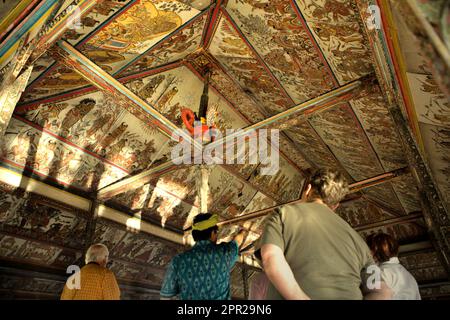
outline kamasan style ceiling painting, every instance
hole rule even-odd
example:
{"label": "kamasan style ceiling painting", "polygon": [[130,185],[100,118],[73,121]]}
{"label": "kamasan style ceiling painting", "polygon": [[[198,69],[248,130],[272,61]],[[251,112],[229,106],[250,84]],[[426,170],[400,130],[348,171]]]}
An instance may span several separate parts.
{"label": "kamasan style ceiling painting", "polygon": [[[184,129],[182,109],[198,112],[205,82],[209,85],[207,123],[224,133],[231,129],[257,128],[280,129],[278,142],[269,135],[265,142],[279,157],[279,168],[274,175],[263,175],[267,163],[247,161],[253,157],[249,148],[244,152],[245,163],[229,162],[207,166],[209,177],[208,209],[220,215],[222,242],[233,238],[240,226],[249,231],[241,251],[241,259],[232,272],[232,294],[235,299],[247,299],[249,285],[260,270],[252,252],[263,228],[265,209],[298,200],[310,171],[320,167],[331,167],[344,173],[352,188],[336,212],[363,236],[380,231],[394,235],[400,242],[400,259],[418,280],[423,298],[449,298],[450,246],[450,132],[448,30],[438,18],[445,12],[445,1],[423,1],[365,0],[98,0],[56,1],[45,13],[23,4],[31,14],[47,14],[46,26],[34,26],[36,38],[11,45],[4,24],[0,24],[0,63],[2,87],[18,94],[5,96],[1,110],[0,183],[0,297],[54,299],[59,297],[69,264],[81,264],[84,252],[90,243],[104,242],[111,251],[110,268],[116,273],[124,299],[157,299],[166,267],[171,258],[188,247],[182,231],[190,227],[201,206],[198,191],[198,164],[172,164],[172,149],[177,142],[170,138],[176,129]],[[0,18],[13,22],[14,9],[3,7]],[[380,9],[378,16],[370,16],[369,4]],[[74,8],[78,8],[78,21],[68,21]],[[251,219],[231,219],[262,211]]]}

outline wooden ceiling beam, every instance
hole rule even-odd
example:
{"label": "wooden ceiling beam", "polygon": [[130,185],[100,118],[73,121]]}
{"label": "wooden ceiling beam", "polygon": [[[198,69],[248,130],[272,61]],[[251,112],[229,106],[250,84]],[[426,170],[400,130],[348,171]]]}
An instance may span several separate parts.
{"label": "wooden ceiling beam", "polygon": [[297,121],[300,116],[308,116],[314,113],[334,107],[353,98],[358,95],[365,84],[372,81],[374,75],[370,75],[351,82],[345,85],[302,103],[296,105],[288,109],[273,116],[244,128],[240,131],[211,143],[210,142],[211,147],[226,143],[227,141],[232,140],[245,135],[252,131],[268,127],[273,128],[277,127],[283,130],[288,129],[283,124],[287,121],[293,120]]}
{"label": "wooden ceiling beam", "polygon": [[410,243],[402,245],[399,247],[399,255],[402,256],[407,256],[416,254],[429,252],[434,250],[433,244],[429,241],[420,241],[418,242]]}
{"label": "wooden ceiling beam", "polygon": [[196,147],[199,147],[199,143],[188,134],[180,129],[156,109],[138,96],[110,75],[65,41],[59,41],[54,48],[55,57],[63,64],[77,72],[101,90],[105,91],[116,98],[117,103],[134,115],[144,121],[148,121],[157,128],[158,131],[170,138],[175,131],[179,132],[180,137],[189,141]]}
{"label": "wooden ceiling beam", "polygon": [[99,190],[97,197],[98,200],[104,200],[109,199],[115,196],[115,195],[123,193],[129,190],[135,189],[140,187],[151,181],[153,179],[171,171],[180,169],[188,167],[188,165],[184,165],[182,166],[174,164],[172,161],[168,161],[156,166],[155,166],[136,175],[134,175],[105,187]]}
{"label": "wooden ceiling beam", "polygon": [[81,19],[85,15],[97,4],[98,0],[78,0],[76,5],[71,5],[69,6],[52,20],[39,37],[39,39],[27,64],[31,65],[51,47],[55,42],[59,40],[64,33],[76,23],[78,19]]}
{"label": "wooden ceiling beam", "polygon": [[423,220],[423,216],[422,212],[417,212],[419,213],[413,213],[406,215],[402,217],[398,217],[367,224],[361,225],[353,228],[357,231],[363,231],[372,229],[377,228],[390,226],[395,225],[402,223],[414,222],[419,220]]}
{"label": "wooden ceiling beam", "polygon": [[[90,85],[77,89],[72,90],[54,95],[45,97],[35,100],[18,104],[15,110],[15,114],[22,114],[34,110],[38,108],[43,104],[54,103],[68,100],[77,97],[85,95],[100,90],[95,86],[91,84]],[[123,84],[127,83],[136,79],[141,79],[150,76],[155,75],[177,68],[181,66],[181,59],[173,62],[153,68],[149,69],[133,74],[117,78],[118,81]]]}
{"label": "wooden ceiling beam", "polygon": [[[382,184],[407,173],[407,169],[403,168],[402,169],[396,170],[383,174],[367,179],[354,183],[349,185],[350,193],[354,193],[359,191],[364,188],[371,187],[377,184]],[[219,222],[218,225],[222,226],[253,219],[259,218],[266,215],[270,213],[274,210],[282,207],[287,205],[299,203],[302,201],[300,200],[295,200],[286,203],[255,211],[247,214]]]}
{"label": "wooden ceiling beam", "polygon": [[202,36],[201,47],[206,51],[214,34],[217,28],[218,24],[220,20],[220,10],[224,0],[216,0],[215,4],[212,5],[213,9],[211,13],[210,14],[209,20],[206,26],[206,31],[203,37]]}

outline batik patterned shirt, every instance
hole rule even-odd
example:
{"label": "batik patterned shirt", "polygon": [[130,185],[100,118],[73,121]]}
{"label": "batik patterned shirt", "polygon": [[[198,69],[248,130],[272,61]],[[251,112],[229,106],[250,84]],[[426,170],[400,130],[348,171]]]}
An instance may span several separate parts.
{"label": "batik patterned shirt", "polygon": [[174,257],[170,263],[166,272],[160,295],[166,298],[172,297],[178,295],[181,300],[226,300],[231,298],[230,289],[230,272],[238,258],[238,245],[236,241],[232,241],[228,243],[215,244],[208,240],[196,242],[193,248],[188,251]]}

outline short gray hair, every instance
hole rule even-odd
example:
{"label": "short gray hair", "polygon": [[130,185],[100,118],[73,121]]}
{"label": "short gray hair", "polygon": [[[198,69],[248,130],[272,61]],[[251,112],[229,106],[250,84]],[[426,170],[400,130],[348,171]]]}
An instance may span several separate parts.
{"label": "short gray hair", "polygon": [[87,264],[91,262],[99,262],[109,257],[109,251],[107,247],[103,244],[102,243],[98,243],[90,246],[86,253],[85,259],[85,263]]}

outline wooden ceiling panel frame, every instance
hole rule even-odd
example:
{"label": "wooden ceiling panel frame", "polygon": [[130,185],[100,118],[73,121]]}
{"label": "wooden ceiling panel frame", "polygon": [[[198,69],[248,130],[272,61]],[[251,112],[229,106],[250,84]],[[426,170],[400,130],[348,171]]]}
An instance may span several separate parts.
{"label": "wooden ceiling panel frame", "polygon": [[[269,68],[266,63],[257,51],[245,36],[229,13],[227,11],[225,7],[221,9],[222,14],[226,21],[230,24],[237,34],[250,50],[253,54],[256,59],[265,70],[269,76],[274,82],[276,86],[280,89],[284,96],[288,99],[291,104],[291,106],[296,104],[290,96],[284,87],[278,79]],[[290,106],[285,106],[286,109]]]}
{"label": "wooden ceiling panel frame", "polygon": [[[26,102],[17,106],[15,110],[15,114],[21,114],[39,108],[41,104],[45,104],[59,102],[67,100],[94,92],[99,91],[99,89],[91,84],[85,87],[65,92],[59,93],[55,95],[47,97],[32,101]],[[124,84],[132,80],[141,78],[146,77],[152,75],[156,75],[170,70],[175,69],[181,66],[181,60],[178,60],[171,63],[146,70],[138,73],[117,78],[120,83]]]}
{"label": "wooden ceiling panel frame", "polygon": [[314,46],[319,57],[322,61],[328,72],[331,76],[333,80],[335,87],[338,87],[339,85],[338,81],[332,69],[321,48],[316,39],[312,33],[309,26],[295,0],[289,0],[289,3],[291,7],[297,16],[297,17],[303,26],[307,34]]}
{"label": "wooden ceiling panel frame", "polygon": [[207,8],[200,12],[195,16],[178,28],[167,35],[162,39],[146,50],[141,54],[137,56],[113,73],[114,77],[121,74],[125,70],[136,63],[138,61],[152,51],[157,49],[159,47],[164,43],[170,40],[171,37],[177,34],[185,29],[189,27],[195,22],[211,11],[214,6],[210,4]]}
{"label": "wooden ceiling panel frame", "polygon": [[[127,11],[131,6],[138,3],[138,0],[130,0],[130,2],[126,4],[107,19],[101,23],[98,27],[93,30],[82,39],[75,45],[75,49],[79,47],[85,43],[101,30],[123,13]],[[35,86],[37,82],[41,79],[47,74],[56,69],[58,65],[57,61],[53,63],[37,77],[30,83],[27,85],[27,91]]]}
{"label": "wooden ceiling panel frame", "polygon": [[228,0],[216,0],[214,4],[211,7],[212,9],[209,14],[208,21],[205,28],[201,43],[201,48],[205,49],[206,51],[209,46],[210,42],[213,36],[214,35],[219,24],[221,12],[221,8],[223,5]]}

